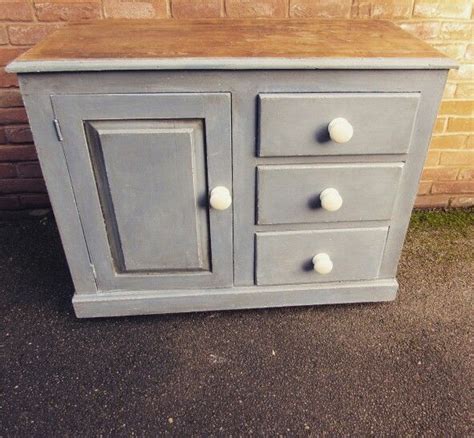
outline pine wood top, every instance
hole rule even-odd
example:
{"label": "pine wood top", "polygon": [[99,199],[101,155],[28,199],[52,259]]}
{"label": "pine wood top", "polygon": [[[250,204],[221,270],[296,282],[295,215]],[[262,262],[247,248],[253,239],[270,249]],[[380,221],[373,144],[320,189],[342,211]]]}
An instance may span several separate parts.
{"label": "pine wood top", "polygon": [[424,67],[454,66],[453,62],[424,42],[409,34],[390,22],[374,20],[335,20],[279,19],[241,20],[219,19],[193,20],[103,20],[86,24],[71,25],[54,32],[11,64],[10,70],[15,71],[115,69],[138,68],[139,64],[155,68],[239,68],[269,67],[280,68],[325,68],[336,67],[340,59],[342,68],[357,59],[362,60],[362,65],[384,65],[382,59],[388,59],[387,66],[398,64],[396,60],[404,59],[406,66]]}

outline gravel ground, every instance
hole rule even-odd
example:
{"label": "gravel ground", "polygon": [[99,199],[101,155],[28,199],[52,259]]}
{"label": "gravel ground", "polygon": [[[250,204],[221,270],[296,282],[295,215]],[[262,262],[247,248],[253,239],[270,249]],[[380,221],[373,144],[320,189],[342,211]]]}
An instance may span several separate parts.
{"label": "gravel ground", "polygon": [[472,368],[469,361],[473,283],[474,225],[464,222],[454,225],[441,214],[433,221],[417,221],[412,225],[404,250],[398,277],[401,285],[399,297],[394,303],[330,306],[84,320],[75,319],[70,302],[73,289],[53,218],[0,222],[0,297],[2,328],[2,410],[0,414],[0,437],[183,436],[370,436],[474,436],[468,413],[472,405]]}

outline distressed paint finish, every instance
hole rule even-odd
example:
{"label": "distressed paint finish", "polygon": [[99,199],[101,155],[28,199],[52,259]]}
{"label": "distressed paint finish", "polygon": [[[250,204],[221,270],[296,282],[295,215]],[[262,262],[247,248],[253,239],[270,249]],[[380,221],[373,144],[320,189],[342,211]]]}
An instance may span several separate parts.
{"label": "distressed paint finish", "polygon": [[367,281],[325,283],[306,285],[282,286],[238,287],[217,289],[193,290],[162,290],[158,293],[155,291],[111,292],[107,294],[81,295],[75,295],[73,299],[74,308],[77,316],[81,318],[88,318],[112,316],[141,315],[186,312],[227,310],[295,306],[307,306],[317,304],[324,305],[338,303],[354,303],[383,302],[395,300],[398,287],[396,279]]}
{"label": "distressed paint finish", "polygon": [[[207,206],[203,202],[208,191],[206,180],[205,134],[202,120],[175,121],[171,120],[105,120],[86,123],[85,129],[89,134],[88,146],[105,221],[108,225],[109,245],[115,249],[113,256],[117,272],[128,272],[139,271],[148,272],[174,270],[179,271],[210,271],[208,214]],[[185,232],[186,240],[181,239]]]}
{"label": "distressed paint finish", "polygon": [[[144,290],[157,288],[208,287],[223,287],[232,284],[232,210],[222,211],[207,210],[207,184],[211,187],[223,185],[231,189],[230,99],[227,93],[173,94],[149,94],[144,95],[133,94],[55,95],[52,99],[57,118],[61,125],[64,150],[75,192],[80,217],[91,260],[95,270],[99,289],[103,291],[130,288]],[[89,135],[84,135],[84,126],[89,127]],[[207,152],[204,156],[204,142]]]}
{"label": "distressed paint finish", "polygon": [[[258,198],[257,207],[257,224],[281,224],[373,220],[391,219],[394,202],[404,163],[364,164],[350,164],[333,165],[269,165],[258,166],[257,171]],[[327,211],[322,208],[320,200],[320,193],[327,188],[335,188],[341,194],[343,201],[341,208],[336,211]]]}
{"label": "distressed paint finish", "polygon": [[[78,317],[90,317],[332,303],[384,301],[395,299],[397,288],[395,274],[436,113],[451,60],[436,57],[436,69],[432,69],[433,52],[400,58],[395,53],[377,58],[352,56],[340,64],[339,51],[314,58],[258,58],[242,53],[227,63],[228,57],[200,58],[198,63],[190,57],[133,59],[19,60],[11,68],[23,71],[20,80],[44,173],[76,289],[73,301]],[[315,133],[330,122],[329,117],[346,117],[354,124],[354,137],[346,144],[323,144]],[[303,208],[306,198],[328,186],[335,186],[344,197],[343,207],[335,213]],[[231,208],[221,211],[209,209],[207,197],[214,186],[227,186],[234,197]],[[329,254],[335,266],[325,277],[311,269],[312,256],[322,252]],[[185,215],[180,226],[172,212],[166,213],[173,206]],[[166,242],[169,253],[153,250],[160,242]],[[136,220],[127,208],[143,212]],[[151,219],[162,215],[163,228]],[[55,118],[63,136],[55,136]],[[213,70],[219,65],[235,70]],[[274,59],[283,70],[273,70],[274,65]],[[160,196],[165,209],[156,206]],[[138,232],[141,244],[133,238]],[[269,69],[248,70],[256,66]]]}
{"label": "distressed paint finish", "polygon": [[[74,302],[77,314],[82,317],[217,309],[352,302],[381,301],[394,298],[397,286],[394,277],[428,142],[446,77],[446,72],[417,70],[398,72],[337,71],[237,72],[123,72],[67,74],[39,74],[22,76],[22,90],[29,96],[30,112],[49,95],[68,95],[77,105],[81,98],[94,96],[94,89],[110,95],[120,93],[163,94],[189,93],[197,95],[211,93],[228,93],[232,94],[233,224],[223,236],[219,235],[217,239],[234,234],[232,287],[201,287],[188,289],[179,282],[173,281],[156,289],[136,278],[131,278],[135,283],[122,282],[119,288],[106,292],[101,285],[75,297]],[[367,92],[375,90],[386,93],[419,93],[419,104],[407,153],[305,157],[257,157],[257,132],[258,96],[263,93]],[[257,166],[308,166],[367,165],[367,162],[376,167],[382,164],[402,170],[395,197],[391,219],[381,220],[343,220],[339,222],[318,222],[307,224],[256,225]],[[298,284],[268,287],[255,285],[255,233],[324,230],[363,228],[383,228],[388,226],[388,233],[383,253],[377,261],[378,279],[353,282],[347,280],[342,283],[328,282],[307,284],[302,290]],[[39,142],[39,147],[47,150],[60,142],[51,138],[52,128],[44,123],[35,132],[36,137],[49,137],[49,143]],[[65,190],[52,172],[45,171],[45,178],[56,193]],[[61,205],[53,201],[56,216],[65,216]],[[76,245],[82,245],[86,232],[77,238]],[[130,116],[125,109],[121,118],[129,120]],[[390,286],[381,286],[380,279],[389,282]],[[96,96],[97,103],[103,105],[103,98]],[[61,121],[63,134],[68,130]],[[177,120],[177,112],[169,116]]]}
{"label": "distressed paint finish", "polygon": [[[259,96],[260,111],[259,116],[259,156],[292,156],[370,154],[405,153],[409,146],[419,100],[419,94],[393,93],[301,93],[297,94],[263,94]],[[331,121],[340,117],[347,119],[353,127],[354,133],[349,142],[343,144],[332,141],[329,136],[328,126]],[[274,120],[278,117],[279,123],[275,125]]]}
{"label": "distressed paint finish", "polygon": [[[387,228],[374,227],[362,229],[356,228],[341,230],[296,231],[257,233],[256,238],[256,284],[261,285],[290,285],[297,284],[375,279],[378,274],[387,233]],[[333,270],[328,274],[322,275],[314,271],[312,259],[317,253],[328,253],[334,264]]]}

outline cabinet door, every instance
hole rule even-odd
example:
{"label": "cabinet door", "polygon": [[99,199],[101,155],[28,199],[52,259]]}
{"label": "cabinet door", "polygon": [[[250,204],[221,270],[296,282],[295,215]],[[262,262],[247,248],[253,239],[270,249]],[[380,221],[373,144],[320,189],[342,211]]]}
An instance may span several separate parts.
{"label": "cabinet door", "polygon": [[230,95],[225,93],[189,94],[60,95],[52,97],[55,114],[61,129],[64,150],[76,198],[77,205],[99,290],[143,290],[185,288],[224,287],[232,284],[232,208],[216,210],[208,208],[208,196],[213,187],[224,186],[231,190],[231,146]]}

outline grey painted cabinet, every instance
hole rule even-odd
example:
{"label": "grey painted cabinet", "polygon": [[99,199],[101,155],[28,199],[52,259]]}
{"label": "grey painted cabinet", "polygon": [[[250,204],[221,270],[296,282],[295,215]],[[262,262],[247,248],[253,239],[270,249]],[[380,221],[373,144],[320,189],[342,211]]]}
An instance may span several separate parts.
{"label": "grey painted cabinet", "polygon": [[42,167],[76,290],[73,301],[78,317],[111,316],[244,308],[394,300],[397,290],[396,269],[443,88],[451,61],[444,58],[389,59],[375,53],[371,59],[347,58],[271,59],[254,57],[197,59],[120,59],[17,60],[9,68],[20,73],[20,82]]}

